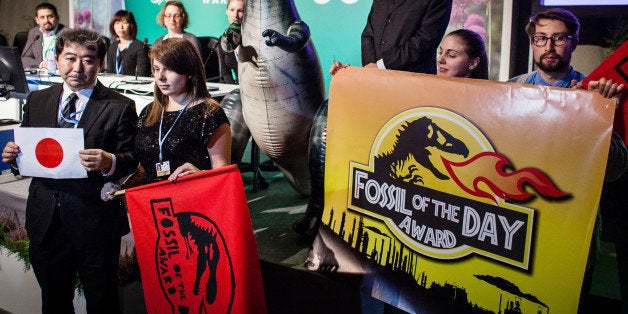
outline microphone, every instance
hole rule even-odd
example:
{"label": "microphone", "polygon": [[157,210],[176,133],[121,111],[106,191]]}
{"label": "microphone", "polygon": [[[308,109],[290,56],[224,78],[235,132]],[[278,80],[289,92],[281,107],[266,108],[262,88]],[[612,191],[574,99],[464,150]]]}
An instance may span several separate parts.
{"label": "microphone", "polygon": [[35,41],[39,40],[41,36],[40,34],[36,34],[33,40],[33,41],[30,42],[29,47],[28,45],[24,51],[25,51],[31,48]]}
{"label": "microphone", "polygon": [[207,63],[214,52],[217,48],[219,43],[219,40],[214,39],[216,38],[211,38],[209,43],[208,46],[210,50],[203,64],[207,64]]}
{"label": "microphone", "polygon": [[23,54],[25,50],[26,51],[30,49],[33,45],[35,41],[39,40],[41,37],[41,35],[40,34],[36,34],[34,38],[26,48],[22,50],[22,54]]}
{"label": "microphone", "polygon": [[122,83],[131,84],[148,84],[152,82],[152,80],[143,80],[138,78],[138,67],[139,65],[136,61],[135,72],[135,80],[122,81],[124,82]]}

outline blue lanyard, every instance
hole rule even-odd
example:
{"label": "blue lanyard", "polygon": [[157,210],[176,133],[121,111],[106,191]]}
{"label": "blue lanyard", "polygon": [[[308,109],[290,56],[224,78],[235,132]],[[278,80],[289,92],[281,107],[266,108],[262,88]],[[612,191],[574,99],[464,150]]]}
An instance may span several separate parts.
{"label": "blue lanyard", "polygon": [[[117,47],[116,56],[116,74],[121,74],[122,68],[122,63],[120,59],[120,54],[121,52],[119,46]],[[124,49],[128,49],[133,41],[130,41],[126,48]]]}
{"label": "blue lanyard", "polygon": [[176,124],[176,123],[182,115],[186,110],[189,104],[188,102],[179,113],[177,117],[170,128],[166,133],[162,139],[162,132],[163,118],[165,110],[165,107],[162,107],[162,111],[161,115],[159,131],[159,161],[162,162],[163,158],[162,152],[162,148],[163,144],[170,133]]}
{"label": "blue lanyard", "polygon": [[[76,126],[79,122],[80,119],[77,118],[77,115],[81,114],[86,108],[85,109],[86,105],[83,109],[75,111],[76,112],[71,113],[69,118],[64,117],[63,114],[63,110],[61,106],[59,108],[59,114],[64,121],[74,124]],[[69,103],[69,99],[66,103],[66,107]],[[77,104],[79,100],[80,99],[77,99]]]}

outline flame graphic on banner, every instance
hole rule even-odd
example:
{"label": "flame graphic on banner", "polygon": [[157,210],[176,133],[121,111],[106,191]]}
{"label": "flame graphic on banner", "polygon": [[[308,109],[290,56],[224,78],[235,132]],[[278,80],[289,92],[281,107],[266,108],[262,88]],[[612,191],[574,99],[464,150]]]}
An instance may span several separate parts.
{"label": "flame graphic on banner", "polygon": [[[497,198],[501,198],[508,201],[518,201],[522,202],[527,200],[534,196],[534,194],[526,192],[523,185],[528,185],[533,188],[544,197],[552,199],[561,198],[570,195],[558,189],[544,173],[537,169],[533,168],[527,168],[515,170],[507,158],[500,154],[492,152],[482,152],[463,162],[453,162],[441,157],[446,169],[456,184],[469,194],[476,196],[490,199],[497,204]],[[485,191],[480,187],[480,183],[484,183],[491,191]],[[514,170],[511,172],[505,172],[506,167]]]}

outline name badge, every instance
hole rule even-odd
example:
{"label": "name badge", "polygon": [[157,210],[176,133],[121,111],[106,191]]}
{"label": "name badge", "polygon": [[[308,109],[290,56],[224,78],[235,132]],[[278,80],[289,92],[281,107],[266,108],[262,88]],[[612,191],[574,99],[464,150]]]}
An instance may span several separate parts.
{"label": "name badge", "polygon": [[155,164],[157,177],[167,176],[170,175],[171,171],[170,168],[169,161],[165,161],[163,162],[159,162]]}

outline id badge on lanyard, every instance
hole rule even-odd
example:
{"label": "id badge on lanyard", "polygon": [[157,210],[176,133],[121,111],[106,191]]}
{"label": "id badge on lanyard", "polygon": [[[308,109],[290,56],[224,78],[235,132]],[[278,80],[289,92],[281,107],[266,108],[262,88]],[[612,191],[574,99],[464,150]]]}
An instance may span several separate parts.
{"label": "id badge on lanyard", "polygon": [[159,133],[159,162],[156,163],[155,166],[157,177],[161,177],[165,176],[170,175],[171,171],[170,165],[168,160],[164,161],[163,158],[163,152],[162,150],[163,144],[170,133],[176,124],[179,119],[183,114],[186,110],[189,104],[188,102],[183,108],[180,112],[170,128],[162,138],[162,133],[163,119],[165,108],[162,108],[162,113],[160,122]]}

